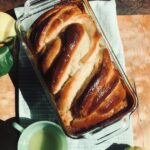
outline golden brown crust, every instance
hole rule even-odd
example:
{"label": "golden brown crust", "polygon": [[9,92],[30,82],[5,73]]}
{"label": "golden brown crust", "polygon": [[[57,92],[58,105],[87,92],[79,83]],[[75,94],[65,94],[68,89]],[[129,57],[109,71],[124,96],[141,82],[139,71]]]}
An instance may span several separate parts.
{"label": "golden brown crust", "polygon": [[42,27],[38,34],[39,35],[36,39],[36,50],[39,51],[41,50],[46,43],[54,39],[57,35],[63,28],[63,25],[59,32],[58,33],[57,32],[55,37],[55,34],[54,36],[52,32],[55,32],[56,28],[59,26],[72,16],[76,15],[74,14],[79,14],[81,13],[80,9],[79,9],[75,6],[69,5],[71,6],[65,6],[60,9],[54,16],[48,18],[46,22]]}
{"label": "golden brown crust", "polygon": [[52,19],[52,17],[60,8],[54,8],[50,10],[45,13],[38,18],[32,25],[30,29],[30,37],[29,39],[33,46],[34,52],[36,54],[40,52],[40,50],[36,48],[36,40],[37,38],[40,34],[43,27],[43,25],[44,27],[46,23],[47,25],[48,19],[49,21],[51,17]]}
{"label": "golden brown crust", "polygon": [[[91,55],[92,60],[95,60],[91,63],[87,63],[83,65],[80,69],[78,69],[76,73],[71,77],[69,79],[65,84],[59,93],[56,99],[57,99],[57,104],[59,112],[64,119],[67,124],[70,124],[71,119],[73,119],[73,115],[71,118],[70,116],[71,112],[71,108],[73,105],[73,104],[83,92],[85,88],[90,80],[94,75],[95,72],[97,71],[98,67],[97,65],[101,64],[101,60],[102,61],[100,57],[93,56]],[[99,54],[98,56],[100,56]]]}
{"label": "golden brown crust", "polygon": [[102,66],[101,65],[98,71],[89,84],[85,90],[85,91],[78,101],[75,107],[79,108],[81,105],[81,108],[80,109],[76,109],[77,112],[80,112],[80,115],[85,116],[89,115],[92,111],[96,109],[96,107],[98,107],[102,101],[113,89],[116,85],[118,81],[119,78],[118,73],[115,69],[112,63],[111,62],[109,54],[107,50],[104,50],[103,54],[103,58],[104,58]]}
{"label": "golden brown crust", "polygon": [[123,102],[126,96],[126,92],[120,80],[119,81],[114,90],[111,90],[113,91],[109,94],[111,95],[108,95],[106,99],[102,102],[98,108],[97,112],[100,114],[104,114],[108,112],[112,109],[113,109],[117,108],[117,104],[120,104],[122,100]]}
{"label": "golden brown crust", "polygon": [[83,27],[79,24],[73,24],[66,28],[64,35],[65,39],[64,40],[62,49],[59,56],[56,61],[56,63],[54,62],[55,63],[52,69],[50,80],[50,88],[53,94],[54,93],[55,94],[61,88],[58,88],[62,79],[65,75],[67,73],[66,69],[67,71],[68,66],[71,62],[72,61],[75,54],[77,50],[78,46],[79,45],[84,33],[84,31]]}
{"label": "golden brown crust", "polygon": [[111,59],[108,50],[103,48],[100,43],[101,39],[101,35],[98,30],[95,23],[91,17],[87,15],[83,6],[78,0],[73,0],[69,3],[61,3],[61,5],[56,5],[54,8],[40,16],[31,27],[31,31],[29,39],[34,50],[33,51],[38,62],[39,67],[49,88],[51,93],[54,95],[59,114],[68,132],[75,134],[89,129],[106,120],[107,120],[127,107],[126,94],[126,90],[123,85],[120,75],[115,66],[111,61]]}
{"label": "golden brown crust", "polygon": [[[126,101],[124,101],[126,95],[125,91],[122,86],[121,82],[119,80],[119,82],[115,88],[105,100],[102,101],[104,101],[94,112],[89,115],[85,117],[83,117],[75,118],[72,122],[72,132],[78,133],[84,130],[88,129],[97,124],[111,117],[120,111],[127,106]],[[113,104],[113,108],[112,106]]]}
{"label": "golden brown crust", "polygon": [[83,118],[74,118],[76,119],[72,122],[71,127],[72,128],[68,128],[70,133],[75,134],[82,133],[89,130],[90,129],[92,129],[94,127],[99,126],[99,124],[103,122],[104,124],[104,121],[108,120],[120,111],[127,107],[127,101],[124,100],[122,101],[114,107],[115,108],[110,111],[104,114],[100,114],[96,112],[95,112],[91,115],[87,117]]}
{"label": "golden brown crust", "polygon": [[59,37],[57,38],[53,41],[51,43],[47,44],[45,52],[42,57],[40,61],[39,60],[39,65],[41,69],[43,74],[45,75],[48,71],[52,64],[55,59],[60,51],[61,47],[61,41]]}
{"label": "golden brown crust", "polygon": [[[86,63],[89,59],[96,49],[97,42],[98,44],[101,37],[101,34],[100,36],[99,32],[96,31],[93,36],[91,34],[91,45],[89,50],[87,54],[83,57],[81,61],[83,62],[81,63]],[[90,31],[89,30],[89,32],[90,32]]]}

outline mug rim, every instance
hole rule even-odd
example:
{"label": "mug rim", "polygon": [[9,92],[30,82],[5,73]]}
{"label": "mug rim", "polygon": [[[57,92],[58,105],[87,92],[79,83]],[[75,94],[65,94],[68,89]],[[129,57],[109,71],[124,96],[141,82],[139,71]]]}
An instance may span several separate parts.
{"label": "mug rim", "polygon": [[22,144],[24,137],[25,139],[24,135],[25,136],[29,129],[34,128],[32,127],[37,126],[41,124],[47,125],[45,124],[56,127],[57,129],[57,131],[58,129],[60,133],[61,132],[63,136],[63,139],[65,142],[64,146],[65,144],[65,150],[67,150],[67,146],[68,148],[67,143],[67,138],[64,133],[61,127],[57,124],[51,121],[45,121],[47,120],[43,121],[37,121],[33,123],[32,123],[28,126],[22,131],[18,141],[17,148],[19,150],[21,150],[22,146],[21,148],[21,142]]}

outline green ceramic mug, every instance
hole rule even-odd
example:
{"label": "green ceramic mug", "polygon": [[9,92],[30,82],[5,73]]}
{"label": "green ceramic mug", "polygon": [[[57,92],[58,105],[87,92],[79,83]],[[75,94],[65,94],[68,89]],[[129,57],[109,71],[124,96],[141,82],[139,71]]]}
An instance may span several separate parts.
{"label": "green ceramic mug", "polygon": [[46,121],[39,121],[37,122],[32,124],[26,128],[25,129],[21,127],[18,123],[15,123],[13,124],[14,128],[15,128],[21,132],[21,135],[18,142],[18,150],[67,150],[67,140],[65,135],[63,131],[60,127],[60,126],[52,122]]}

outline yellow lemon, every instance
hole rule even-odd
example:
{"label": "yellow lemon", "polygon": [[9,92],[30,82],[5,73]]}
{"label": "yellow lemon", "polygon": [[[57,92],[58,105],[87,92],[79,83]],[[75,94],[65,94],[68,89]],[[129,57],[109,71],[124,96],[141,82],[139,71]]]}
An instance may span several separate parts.
{"label": "yellow lemon", "polygon": [[14,18],[13,18],[9,15],[3,12],[0,12],[0,43],[3,42],[7,41],[9,37],[15,36],[16,35],[15,28],[15,22]]}

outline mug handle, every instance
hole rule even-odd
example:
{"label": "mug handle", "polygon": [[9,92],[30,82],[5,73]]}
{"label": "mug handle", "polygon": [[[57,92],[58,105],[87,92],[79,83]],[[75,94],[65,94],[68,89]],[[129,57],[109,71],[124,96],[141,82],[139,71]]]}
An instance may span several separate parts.
{"label": "mug handle", "polygon": [[11,125],[14,127],[14,128],[20,132],[23,132],[24,128],[19,124],[15,122]]}

